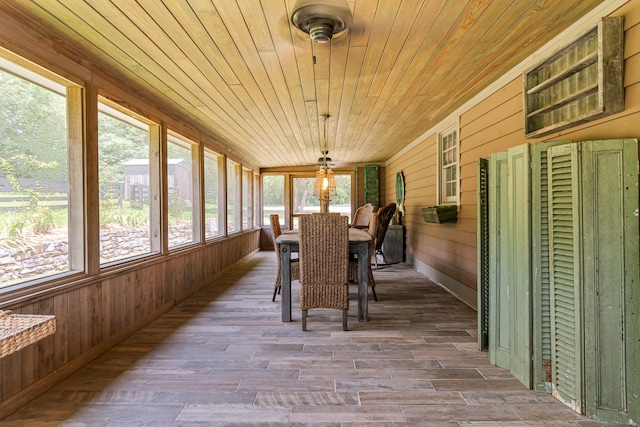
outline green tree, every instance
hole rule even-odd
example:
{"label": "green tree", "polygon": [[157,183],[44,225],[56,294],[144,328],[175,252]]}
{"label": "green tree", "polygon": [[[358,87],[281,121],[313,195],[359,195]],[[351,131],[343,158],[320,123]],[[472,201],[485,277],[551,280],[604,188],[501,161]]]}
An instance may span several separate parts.
{"label": "green tree", "polygon": [[[14,177],[20,178],[67,179],[67,138],[66,97],[34,83],[0,70],[0,157],[12,165]],[[6,177],[6,168],[0,171],[0,177]],[[40,163],[47,163],[49,167],[42,169]]]}
{"label": "green tree", "polygon": [[351,175],[336,175],[336,195],[332,197],[332,203],[337,204],[350,204],[351,188]]}
{"label": "green tree", "polygon": [[114,118],[101,112],[99,116],[98,132],[99,138],[99,168],[102,181],[119,182],[124,182],[124,169],[123,164],[128,161],[134,159],[149,159],[149,132]]}
{"label": "green tree", "polygon": [[284,201],[285,197],[284,190],[284,175],[264,175],[262,186],[263,202],[264,206],[284,206]]}

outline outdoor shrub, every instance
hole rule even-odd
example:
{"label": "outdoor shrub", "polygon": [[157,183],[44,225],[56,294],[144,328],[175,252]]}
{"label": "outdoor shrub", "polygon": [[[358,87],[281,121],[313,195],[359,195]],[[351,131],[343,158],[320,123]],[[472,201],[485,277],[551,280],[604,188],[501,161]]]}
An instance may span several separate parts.
{"label": "outdoor shrub", "polygon": [[32,231],[37,234],[45,234],[55,227],[54,226],[53,216],[51,210],[47,207],[42,207],[38,208],[31,208],[30,219],[29,217],[32,227]]}

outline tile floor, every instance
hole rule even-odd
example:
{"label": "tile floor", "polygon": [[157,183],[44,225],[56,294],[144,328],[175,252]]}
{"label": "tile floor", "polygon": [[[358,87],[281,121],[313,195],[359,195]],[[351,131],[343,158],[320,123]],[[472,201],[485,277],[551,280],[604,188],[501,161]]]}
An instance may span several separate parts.
{"label": "tile floor", "polygon": [[[47,427],[51,426],[96,427],[135,426],[343,426],[506,427],[590,427],[615,425],[592,421],[575,413],[547,394],[527,390],[505,370],[488,364],[487,354],[476,350],[476,312],[403,263],[374,270],[379,302],[370,301],[370,322],[357,322],[357,288],[353,285],[348,331],[342,331],[340,311],[311,310],[306,333],[301,332],[300,312],[294,303],[293,322],[285,324],[280,321],[280,303],[271,301],[276,264],[274,252],[261,252],[177,307],[1,422],[0,427],[11,426]],[[297,288],[294,282],[294,302]]]}

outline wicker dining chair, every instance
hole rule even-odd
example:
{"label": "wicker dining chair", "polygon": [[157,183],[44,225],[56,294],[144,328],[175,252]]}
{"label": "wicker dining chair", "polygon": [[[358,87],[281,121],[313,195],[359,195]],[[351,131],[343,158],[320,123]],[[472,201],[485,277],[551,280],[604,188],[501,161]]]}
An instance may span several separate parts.
{"label": "wicker dining chair", "polygon": [[300,237],[300,307],[302,311],[302,330],[306,332],[307,320],[307,310],[317,308],[325,308],[343,310],[343,330],[347,331],[347,314],[349,306],[348,270],[349,258],[348,217],[339,215],[309,215],[300,217],[299,221]]}
{"label": "wicker dining chair", "polygon": [[384,253],[382,247],[387,230],[391,220],[395,212],[396,208],[396,203],[392,202],[379,209],[378,214],[378,225],[377,232],[374,239],[375,250],[374,257],[376,268],[378,268],[378,264],[377,255],[380,254],[383,258],[385,264],[389,264]]}
{"label": "wicker dining chair", "polygon": [[[375,301],[378,301],[375,289],[375,282],[371,267],[371,258],[375,253],[375,237],[378,231],[379,223],[378,218],[378,214],[374,212],[370,216],[367,231],[372,237],[372,239],[369,245],[369,259],[367,263],[368,281],[368,285],[371,289]],[[357,258],[350,258],[349,267],[349,280],[358,283],[358,262]]]}
{"label": "wicker dining chair", "polygon": [[368,203],[364,205],[357,208],[354,214],[352,222],[351,227],[362,229],[367,229],[369,225],[370,219],[371,214],[375,212],[375,207],[372,203]]}
{"label": "wicker dining chair", "polygon": [[[277,262],[277,273],[274,285],[274,291],[272,301],[275,301],[276,296],[281,290],[281,267],[279,246],[276,242],[277,237],[282,234],[278,214],[270,214],[270,223],[273,241]],[[299,264],[298,259],[291,259],[291,280],[299,280],[300,276]]]}

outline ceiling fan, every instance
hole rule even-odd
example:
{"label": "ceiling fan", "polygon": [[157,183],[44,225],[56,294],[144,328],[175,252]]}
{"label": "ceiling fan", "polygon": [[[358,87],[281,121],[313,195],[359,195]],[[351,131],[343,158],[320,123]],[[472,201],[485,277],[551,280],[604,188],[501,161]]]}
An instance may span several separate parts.
{"label": "ceiling fan", "polygon": [[[292,10],[290,21],[298,30],[308,35],[311,41],[313,61],[314,65],[316,60],[313,51],[314,44],[330,45],[334,41],[346,34],[353,28],[352,14],[346,0],[297,0]],[[324,114],[318,117],[322,119],[324,132],[323,137],[324,147],[321,147],[321,156],[317,161],[316,166],[326,169],[336,165],[328,155],[327,120],[330,114]]]}
{"label": "ceiling fan", "polygon": [[295,27],[305,33],[309,34],[310,39],[315,43],[321,44],[330,43],[334,36],[337,36],[349,30],[352,24],[352,17],[351,12],[346,0],[298,0],[294,6],[291,17],[291,21]]}

